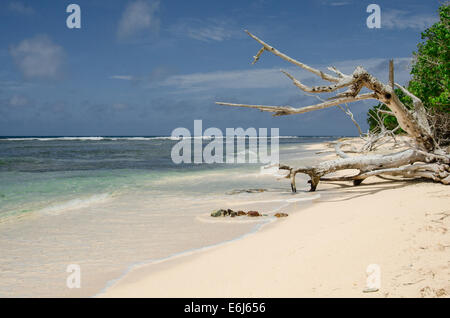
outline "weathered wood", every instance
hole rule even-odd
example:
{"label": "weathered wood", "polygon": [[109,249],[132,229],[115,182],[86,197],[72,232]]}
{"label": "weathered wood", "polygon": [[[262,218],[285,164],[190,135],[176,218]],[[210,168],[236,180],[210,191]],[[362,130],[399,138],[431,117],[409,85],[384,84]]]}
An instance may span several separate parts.
{"label": "weathered wood", "polygon": [[[279,169],[290,171],[286,177],[291,179],[291,191],[296,192],[295,177],[297,173],[303,173],[310,176],[311,191],[315,191],[321,180],[334,181],[353,181],[356,186],[368,177],[384,174],[401,176],[409,178],[417,177],[430,179],[446,184],[450,184],[449,168],[450,156],[439,148],[433,137],[423,104],[419,99],[403,87],[394,82],[394,65],[391,59],[389,63],[389,85],[384,84],[369,73],[361,66],[357,66],[351,75],[347,75],[333,67],[327,68],[338,76],[336,77],[323,72],[296,60],[279,51],[246,30],[248,35],[263,46],[254,57],[253,64],[257,62],[263,53],[267,51],[332,83],[328,85],[311,87],[306,86],[286,71],[282,71],[293,83],[297,87],[306,93],[316,93],[333,92],[343,88],[348,88],[343,92],[339,93],[325,101],[319,98],[322,102],[317,104],[303,107],[255,105],[220,102],[215,103],[220,105],[236,107],[252,108],[267,112],[272,112],[274,116],[297,114],[338,106],[355,122],[352,114],[345,111],[340,105],[363,100],[374,99],[386,105],[390,111],[379,110],[373,117],[380,125],[380,134],[373,136],[368,135],[365,147],[370,150],[375,142],[389,135],[396,141],[394,132],[401,127],[416,143],[409,149],[395,154],[383,155],[350,156],[342,151],[340,143],[337,143],[335,149],[340,159],[326,161],[310,167],[301,167],[297,168],[284,165],[280,165]],[[395,116],[400,126],[389,132],[383,125],[380,113]],[[395,85],[413,99],[414,109],[410,110],[403,104],[395,93]],[[326,178],[327,174],[346,169],[359,169],[358,175],[350,176]],[[359,94],[364,86],[372,92]]]}
{"label": "weathered wood", "polygon": [[[383,155],[375,155],[357,156],[353,157],[347,156],[341,159],[326,161],[310,167],[299,167],[297,168],[284,165],[278,169],[290,171],[291,180],[295,180],[295,174],[300,173],[309,175],[311,179],[311,191],[314,191],[320,181],[346,181],[361,180],[354,185],[360,184],[365,179],[369,177],[384,174],[395,175],[399,175],[407,177],[422,177],[446,184],[448,184],[447,178],[450,174],[449,166],[450,156],[442,156],[430,154],[416,149],[409,149],[395,154]],[[339,170],[355,169],[361,171],[357,174],[352,176],[323,177]],[[412,165],[418,162],[423,164]]]}
{"label": "weathered wood", "polygon": [[[221,102],[217,102],[217,104],[228,106],[254,108],[264,111],[270,112],[274,112],[276,116],[305,113],[306,112],[330,107],[345,103],[353,102],[366,99],[375,99],[384,104],[391,110],[397,119],[401,128],[414,138],[419,147],[431,151],[437,146],[431,135],[429,128],[422,120],[418,121],[416,118],[423,119],[423,114],[416,114],[409,111],[396,95],[393,86],[393,63],[390,63],[392,86],[385,85],[369,73],[361,66],[356,67],[355,71],[350,75],[346,75],[334,68],[329,68],[339,76],[337,77],[332,76],[289,57],[263,41],[251,33],[246,31],[250,36],[263,46],[264,50],[259,51],[255,58],[254,62],[259,59],[263,51],[266,50],[281,58],[310,72],[319,76],[325,80],[337,84],[315,87],[307,87],[288,73],[283,73],[290,78],[297,87],[307,92],[331,92],[344,87],[348,87],[348,90],[333,97],[332,100],[315,105],[299,108],[294,108],[290,106],[271,106],[257,105],[237,104]],[[372,93],[358,95],[363,86],[374,92]],[[422,108],[419,107],[415,112],[419,111],[422,112]],[[416,96],[414,100],[419,100]]]}
{"label": "weathered wood", "polygon": [[[319,76],[325,80],[336,82],[340,81],[339,80],[339,79],[332,76],[328,74],[321,72],[321,71],[311,67],[296,60],[282,53],[273,47],[264,42],[254,35],[249,32],[250,31],[245,30],[246,33],[255,40],[262,45],[264,49],[273,54],[287,61],[308,71]],[[257,61],[263,52],[265,50],[261,51],[261,49],[256,56],[253,64]]]}
{"label": "weathered wood", "polygon": [[373,93],[369,93],[367,94],[362,94],[355,97],[346,97],[328,101],[313,105],[303,107],[299,108],[295,108],[291,106],[277,106],[257,105],[237,104],[233,103],[221,102],[216,102],[216,104],[221,105],[228,106],[249,108],[253,108],[268,112],[272,112],[275,114],[272,116],[279,116],[296,114],[300,114],[321,109],[323,109],[338,105],[361,100],[371,99],[375,98]]}
{"label": "weathered wood", "polygon": [[395,87],[394,86],[394,61],[391,59],[389,62],[389,83],[391,87],[391,88],[393,91]]}

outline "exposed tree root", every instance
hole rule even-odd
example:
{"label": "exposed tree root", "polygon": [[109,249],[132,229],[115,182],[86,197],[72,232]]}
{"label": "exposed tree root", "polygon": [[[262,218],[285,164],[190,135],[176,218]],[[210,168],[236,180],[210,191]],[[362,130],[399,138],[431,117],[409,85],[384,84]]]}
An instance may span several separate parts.
{"label": "exposed tree root", "polygon": [[[280,165],[279,170],[289,170],[287,177],[291,179],[291,187],[293,192],[296,192],[295,177],[297,173],[303,173],[310,176],[311,187],[310,191],[315,191],[320,181],[354,181],[354,185],[359,185],[363,180],[371,176],[386,175],[402,176],[408,178],[427,178],[445,184],[450,184],[450,156],[445,156],[432,154],[414,149],[409,149],[398,153],[386,155],[372,155],[349,157],[333,160],[323,162],[311,167],[300,167],[296,168],[284,165]],[[334,172],[348,169],[354,169],[359,170],[359,174],[349,176],[324,177],[327,175]]]}

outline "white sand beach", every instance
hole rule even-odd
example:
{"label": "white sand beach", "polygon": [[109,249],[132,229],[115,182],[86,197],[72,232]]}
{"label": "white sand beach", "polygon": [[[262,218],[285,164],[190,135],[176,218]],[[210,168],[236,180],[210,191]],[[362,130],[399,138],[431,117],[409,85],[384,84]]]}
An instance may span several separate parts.
{"label": "white sand beach", "polygon": [[[416,181],[399,181],[387,178],[371,177],[357,187],[348,182],[320,183],[317,194],[326,193],[305,209],[294,204],[285,210],[289,216],[266,225],[260,231],[238,240],[155,264],[146,265],[132,271],[105,291],[99,297],[450,297],[450,235],[448,231],[450,220],[450,187],[430,182]],[[366,270],[370,264],[376,264],[380,267],[381,283],[379,291],[367,293],[363,292],[367,284]],[[317,150],[323,149],[324,145],[316,145]]]}

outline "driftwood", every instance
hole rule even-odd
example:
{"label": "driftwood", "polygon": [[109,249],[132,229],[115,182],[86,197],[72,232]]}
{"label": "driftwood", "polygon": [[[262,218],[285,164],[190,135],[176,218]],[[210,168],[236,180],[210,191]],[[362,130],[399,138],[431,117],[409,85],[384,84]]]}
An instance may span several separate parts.
{"label": "driftwood", "polygon": [[[395,130],[401,127],[414,142],[404,151],[386,155],[370,154],[358,156],[350,156],[341,150],[340,143],[336,144],[336,152],[340,159],[326,161],[310,167],[292,167],[280,164],[279,169],[290,171],[286,178],[290,178],[292,191],[296,192],[295,177],[297,173],[303,173],[310,176],[311,191],[315,191],[320,181],[352,181],[356,186],[369,176],[384,175],[402,176],[408,178],[425,178],[445,184],[450,184],[450,155],[439,147],[433,136],[432,128],[428,122],[426,110],[420,99],[415,96],[405,88],[395,83],[393,61],[389,65],[389,83],[386,85],[367,72],[363,67],[357,66],[353,73],[348,75],[331,66],[327,69],[334,74],[323,72],[300,62],[280,52],[246,30],[247,34],[263,46],[254,57],[253,64],[257,62],[265,50],[320,77],[329,84],[322,86],[308,87],[302,83],[286,71],[282,71],[293,83],[297,87],[303,91],[312,94],[334,92],[340,89],[347,89],[326,100],[321,99],[320,103],[299,108],[295,108],[287,105],[283,106],[252,105],[221,102],[215,102],[220,105],[237,107],[252,108],[267,112],[272,112],[274,116],[280,116],[305,113],[335,106],[340,107],[352,120],[356,124],[361,136],[361,131],[348,107],[344,109],[341,105],[361,100],[374,99],[386,105],[390,111],[380,110],[376,117],[383,113],[395,116],[399,124]],[[366,144],[362,150],[370,151],[377,142],[386,136],[390,136],[395,139],[394,131],[389,131],[381,124],[379,133],[365,136]],[[414,109],[410,110],[400,101],[394,90],[395,86],[399,88],[413,100]],[[331,177],[325,177],[331,173],[347,169],[356,169],[360,172],[354,176]],[[359,94],[364,87],[372,92]],[[379,116],[376,121],[383,122]]]}

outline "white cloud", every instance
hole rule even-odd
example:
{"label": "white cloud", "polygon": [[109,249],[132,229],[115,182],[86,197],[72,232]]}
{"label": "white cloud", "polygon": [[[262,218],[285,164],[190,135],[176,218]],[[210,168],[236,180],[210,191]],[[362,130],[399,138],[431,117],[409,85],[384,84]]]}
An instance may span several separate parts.
{"label": "white cloud", "polygon": [[157,14],[159,10],[159,1],[136,0],[128,4],[120,19],[117,32],[117,36],[121,39],[132,37],[143,32],[152,32],[157,33],[159,30],[160,20]]}
{"label": "white cloud", "polygon": [[30,6],[27,6],[21,2],[17,1],[13,1],[9,3],[8,9],[13,12],[20,14],[27,15],[31,15],[35,13],[34,9]]}
{"label": "white cloud", "polygon": [[349,2],[344,1],[340,2],[331,2],[330,5],[333,6],[343,6],[348,5],[351,3]]}
{"label": "white cloud", "polygon": [[19,95],[13,95],[9,100],[9,105],[15,107],[19,106],[18,107],[27,105],[29,102],[27,98],[23,96]]}
{"label": "white cloud", "polygon": [[33,84],[29,82],[11,80],[7,79],[8,80],[0,80],[0,94],[2,90],[3,91],[17,91],[22,90],[31,86]]}
{"label": "white cloud", "polygon": [[175,86],[182,89],[188,89],[197,88],[201,89],[220,88],[261,88],[276,87],[286,84],[286,80],[277,68],[271,69],[238,70],[232,71],[221,71],[205,73],[197,73],[171,76],[161,83],[162,86]]}
{"label": "white cloud", "polygon": [[351,4],[351,0],[319,0],[320,2],[320,4],[325,5],[334,6],[332,7],[343,6],[349,5]]}
{"label": "white cloud", "polygon": [[424,30],[432,25],[438,21],[438,17],[436,15],[426,14],[412,14],[406,11],[392,9],[388,11],[381,11],[381,27],[389,29],[411,29]]}
{"label": "white cloud", "polygon": [[131,75],[113,75],[109,77],[111,79],[128,81],[132,81],[136,83],[145,84],[143,85],[148,84],[152,85],[152,83],[165,80],[172,73],[170,68],[163,66],[156,66],[150,73],[146,75],[137,76]]}
{"label": "white cloud", "polygon": [[128,106],[128,105],[123,103],[116,103],[112,105],[113,109],[118,110],[123,110],[129,107]]}
{"label": "white cloud", "polygon": [[[360,59],[341,61],[336,62],[331,64],[343,72],[347,74],[351,74],[354,70],[356,66],[360,65],[364,67],[367,71],[376,77],[380,80],[384,82],[388,82],[389,64],[389,58],[372,58],[370,59]],[[398,58],[393,58],[395,67],[394,71],[395,77],[395,81],[401,84],[405,84],[410,78],[410,74],[412,58],[410,57],[396,57]]]}
{"label": "white cloud", "polygon": [[206,20],[194,19],[184,19],[170,29],[176,34],[183,34],[193,39],[206,42],[227,40],[233,38],[238,38],[243,37],[243,32],[236,24],[233,20],[227,18],[225,19],[213,19],[211,18]]}
{"label": "white cloud", "polygon": [[129,81],[134,80],[134,77],[130,75],[114,75],[109,77],[111,78],[109,79],[113,79],[124,80]]}
{"label": "white cloud", "polygon": [[62,71],[64,56],[64,51],[62,47],[52,42],[48,36],[44,35],[39,35],[32,38],[23,40],[23,41],[16,45],[11,46],[10,50],[10,54],[25,77],[30,79],[35,78],[42,78],[53,79],[59,77]]}
{"label": "white cloud", "polygon": [[[289,79],[281,73],[279,68],[267,68],[263,69],[255,69],[224,71],[220,71],[205,73],[196,73],[180,75],[173,75],[168,77],[163,81],[155,84],[160,87],[174,87],[180,92],[195,92],[226,89],[256,89],[279,88],[294,87]],[[380,58],[339,61],[330,64],[347,74],[351,74],[356,67],[360,65],[367,69],[370,73],[377,77],[382,81],[386,81],[388,77],[388,59]],[[410,79],[409,72],[410,58],[395,58],[395,63],[396,67],[395,72],[397,82],[404,84]],[[289,66],[283,68],[292,74],[299,80],[304,82],[309,85],[318,85],[322,82],[318,77],[310,73],[299,68]],[[322,70],[327,71],[327,65],[320,65],[315,67]]]}

